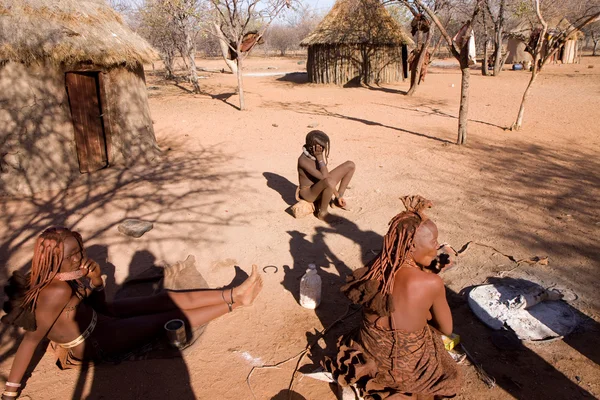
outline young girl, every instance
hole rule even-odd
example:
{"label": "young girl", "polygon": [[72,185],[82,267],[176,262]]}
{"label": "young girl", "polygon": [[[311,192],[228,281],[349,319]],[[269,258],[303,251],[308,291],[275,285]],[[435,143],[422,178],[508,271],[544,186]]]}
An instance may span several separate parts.
{"label": "young girl", "polygon": [[262,289],[262,280],[254,265],[251,276],[238,287],[225,290],[199,290],[180,292],[165,291],[155,296],[124,299],[110,303],[105,302],[104,286],[99,265],[87,257],[80,234],[64,228],[48,228],[36,240],[29,282],[22,280],[23,274],[15,274],[7,293],[11,294],[11,309],[1,322],[22,326],[27,331],[18,349],[2,396],[3,400],[16,399],[22,379],[38,345],[44,337],[48,337],[56,351],[60,368],[70,368],[81,364],[83,360],[102,361],[118,361],[120,357],[152,341],[164,333],[164,324],[172,319],[182,319],[192,328],[198,327],[241,306],[250,305]]}
{"label": "young girl", "polygon": [[323,220],[328,216],[328,205],[336,206],[345,209],[347,204],[343,196],[355,170],[354,162],[348,161],[329,171],[327,161],[330,149],[330,141],[328,136],[320,130],[313,130],[307,134],[303,151],[298,160],[299,186],[299,198],[309,202],[319,201],[317,205],[317,217]]}

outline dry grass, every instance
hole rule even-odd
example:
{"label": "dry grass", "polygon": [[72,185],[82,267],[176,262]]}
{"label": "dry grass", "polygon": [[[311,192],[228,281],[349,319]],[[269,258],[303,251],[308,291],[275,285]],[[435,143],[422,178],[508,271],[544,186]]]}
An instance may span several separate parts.
{"label": "dry grass", "polygon": [[122,65],[132,67],[156,59],[156,52],[145,40],[130,30],[124,23],[120,15],[114,11],[102,0],[87,0],[83,1],[65,0],[58,2],[47,0],[2,0],[0,7],[0,33],[3,43],[0,49],[0,60],[20,62],[26,64],[50,62],[54,64],[73,65],[80,63],[87,63],[107,67]]}

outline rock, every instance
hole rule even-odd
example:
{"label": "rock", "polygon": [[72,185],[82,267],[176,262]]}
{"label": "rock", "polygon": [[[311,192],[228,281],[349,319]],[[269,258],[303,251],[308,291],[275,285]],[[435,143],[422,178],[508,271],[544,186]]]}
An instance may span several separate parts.
{"label": "rock", "polygon": [[319,126],[319,124],[317,123],[312,123],[307,126],[307,127],[313,129],[311,128],[315,128]]}
{"label": "rock", "polygon": [[278,124],[273,123],[272,126],[274,127],[278,127]]}
{"label": "rock", "polygon": [[118,228],[119,232],[123,233],[123,234],[137,238],[141,237],[145,233],[152,229],[153,229],[153,223],[135,219],[126,219],[123,223],[119,224]]}

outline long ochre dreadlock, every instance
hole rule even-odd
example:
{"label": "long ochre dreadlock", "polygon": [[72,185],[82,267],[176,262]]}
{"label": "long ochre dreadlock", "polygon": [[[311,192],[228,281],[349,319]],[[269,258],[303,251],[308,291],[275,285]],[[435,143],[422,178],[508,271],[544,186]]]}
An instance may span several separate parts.
{"label": "long ochre dreadlock", "polygon": [[401,198],[406,210],[396,215],[389,223],[390,227],[384,238],[382,249],[378,255],[364,267],[357,270],[347,278],[348,283],[342,287],[342,291],[346,294],[353,303],[362,304],[367,309],[381,316],[389,316],[394,310],[391,293],[393,289],[395,274],[406,261],[412,245],[417,228],[428,218],[422,212],[427,208],[432,207],[432,202],[420,196],[406,196]]}
{"label": "long ochre dreadlock", "polygon": [[63,227],[52,227],[45,230],[36,240],[33,257],[29,284],[29,288],[25,295],[22,305],[23,309],[28,309],[34,312],[40,292],[49,285],[59,271],[62,262],[64,257],[64,241],[67,237],[71,236],[75,238],[83,248],[82,238],[80,234]]}

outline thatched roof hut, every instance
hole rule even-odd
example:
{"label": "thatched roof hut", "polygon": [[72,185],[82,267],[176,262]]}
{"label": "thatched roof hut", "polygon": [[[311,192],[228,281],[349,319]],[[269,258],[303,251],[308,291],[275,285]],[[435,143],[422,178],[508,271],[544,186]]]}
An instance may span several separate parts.
{"label": "thatched roof hut", "polygon": [[154,158],[158,152],[148,106],[143,65],[156,57],[156,53],[147,42],[129,29],[123,22],[121,16],[110,8],[104,0],[0,0],[0,111],[0,192],[29,193],[45,189],[62,187],[80,173],[92,172],[112,164],[122,163],[129,164]]}
{"label": "thatched roof hut", "polygon": [[406,67],[403,62],[402,47],[406,57],[406,46],[413,43],[412,39],[392,17],[379,0],[338,0],[330,11],[313,32],[302,41],[300,45],[308,47],[307,69],[310,82],[343,84],[357,80],[367,84],[392,82],[401,80]]}
{"label": "thatched roof hut", "polygon": [[[530,21],[524,20],[518,24],[516,28],[510,31],[508,34],[507,53],[508,52],[506,63],[513,63],[533,60],[531,54],[526,51],[526,44],[529,42],[532,31],[538,27],[538,24]],[[566,63],[574,63],[578,62],[578,54],[579,52],[578,43],[584,36],[579,30],[571,33],[564,45],[560,48],[551,61]],[[552,36],[559,35],[571,28],[571,23],[565,18],[557,18],[549,18],[547,22],[548,26],[547,35]],[[543,56],[548,49],[542,49]]]}

